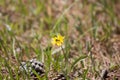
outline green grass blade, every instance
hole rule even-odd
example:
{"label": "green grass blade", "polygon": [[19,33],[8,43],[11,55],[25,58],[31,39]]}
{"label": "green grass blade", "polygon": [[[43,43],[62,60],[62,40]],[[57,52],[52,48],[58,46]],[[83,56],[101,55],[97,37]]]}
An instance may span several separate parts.
{"label": "green grass blade", "polygon": [[83,55],[81,56],[77,59],[75,60],[71,66],[71,70],[76,64],[77,63],[82,60],[88,57],[87,55]]}

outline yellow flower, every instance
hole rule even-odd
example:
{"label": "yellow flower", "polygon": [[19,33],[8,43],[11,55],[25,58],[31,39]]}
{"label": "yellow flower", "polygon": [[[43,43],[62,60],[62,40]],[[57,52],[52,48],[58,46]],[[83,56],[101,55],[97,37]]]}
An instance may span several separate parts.
{"label": "yellow flower", "polygon": [[56,37],[52,38],[52,42],[50,42],[54,45],[61,46],[63,44],[64,40],[64,36],[61,36],[59,33]]}

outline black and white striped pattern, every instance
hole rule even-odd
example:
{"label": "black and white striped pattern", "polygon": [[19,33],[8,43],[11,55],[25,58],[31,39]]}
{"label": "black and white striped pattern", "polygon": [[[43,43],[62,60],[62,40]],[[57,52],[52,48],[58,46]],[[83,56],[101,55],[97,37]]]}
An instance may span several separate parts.
{"label": "black and white striped pattern", "polygon": [[[35,72],[37,73],[38,75],[43,76],[45,72],[43,63],[40,62],[40,61],[37,61],[36,59],[32,59],[26,62],[22,62],[20,66],[20,71],[22,71],[25,70],[26,71],[26,73],[30,73],[30,76],[33,76],[36,77],[36,75]],[[35,72],[34,72],[35,71]]]}

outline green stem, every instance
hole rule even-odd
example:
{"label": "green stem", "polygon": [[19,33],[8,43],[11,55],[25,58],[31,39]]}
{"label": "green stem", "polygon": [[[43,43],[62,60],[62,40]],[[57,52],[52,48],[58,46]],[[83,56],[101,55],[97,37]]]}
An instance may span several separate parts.
{"label": "green stem", "polygon": [[67,76],[68,69],[67,71],[68,65],[68,60],[67,56],[64,51],[63,47],[61,46],[63,53],[65,60],[65,73]]}

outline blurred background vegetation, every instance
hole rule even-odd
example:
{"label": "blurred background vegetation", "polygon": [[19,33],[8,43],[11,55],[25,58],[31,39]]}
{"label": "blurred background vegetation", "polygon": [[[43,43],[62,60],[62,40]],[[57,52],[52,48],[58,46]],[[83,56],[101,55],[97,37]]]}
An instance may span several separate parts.
{"label": "blurred background vegetation", "polygon": [[[51,46],[50,42],[53,35],[57,33],[60,33],[65,36],[66,40],[65,41],[65,47],[66,45],[65,51],[72,66],[73,70],[68,73],[69,75],[73,75],[75,71],[81,68],[83,71],[84,76],[82,76],[83,80],[88,79],[93,79],[97,80],[100,76],[99,75],[104,68],[116,70],[119,72],[113,73],[114,77],[120,73],[119,65],[120,61],[120,14],[120,1],[118,0],[0,0],[0,56],[0,71],[1,69],[0,76],[1,80],[3,79],[8,80],[10,76],[10,79],[15,76],[11,73],[17,74],[18,66],[19,66],[19,62],[28,60],[34,58],[32,57],[37,57],[38,60],[43,61],[48,66],[50,66],[50,62],[45,62],[50,60],[43,60],[43,56],[47,55],[41,53],[47,53],[47,48],[48,50]],[[81,55],[88,55],[87,59],[83,60],[84,61],[78,61],[81,59]],[[60,63],[61,59],[60,59],[58,65],[57,63],[55,64],[60,66]],[[113,80],[113,76],[112,78],[110,74],[109,78]],[[60,70],[64,68],[59,67],[55,69],[61,68],[60,69]],[[80,77],[77,77],[76,80],[79,80]],[[52,53],[49,50],[48,53]]]}

